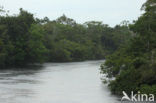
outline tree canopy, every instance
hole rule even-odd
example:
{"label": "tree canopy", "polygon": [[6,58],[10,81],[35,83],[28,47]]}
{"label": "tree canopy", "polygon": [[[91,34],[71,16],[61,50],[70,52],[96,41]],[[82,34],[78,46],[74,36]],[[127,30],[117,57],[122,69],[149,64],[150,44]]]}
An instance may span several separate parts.
{"label": "tree canopy", "polygon": [[114,53],[112,55],[108,56],[105,63],[101,65],[101,71],[102,73],[106,73],[109,78],[115,77],[115,80],[111,80],[109,84],[110,87],[113,93],[120,94],[123,92],[121,91],[127,91],[128,94],[132,91],[136,91],[134,92],[140,91],[143,93],[147,93],[147,94],[151,93],[156,94],[156,43],[156,1],[154,0],[147,0],[147,2],[142,6],[142,10],[145,10],[145,13],[137,19],[134,23],[129,25],[129,27],[135,34],[133,38],[124,45],[120,46],[118,50]]}
{"label": "tree canopy", "polygon": [[[26,11],[21,8],[19,14],[15,15],[1,15],[0,18],[0,68],[12,67],[17,66],[23,66],[28,65],[33,63],[54,62],[61,62],[78,61],[87,60],[100,59],[104,59],[106,55],[113,53],[118,47],[132,37],[132,33],[126,25],[118,25],[114,28],[102,23],[98,21],[90,21],[83,24],[79,24],[74,20],[63,15],[57,19],[52,21],[47,17],[41,19],[35,18],[33,14]],[[0,10],[4,12],[4,10]]]}

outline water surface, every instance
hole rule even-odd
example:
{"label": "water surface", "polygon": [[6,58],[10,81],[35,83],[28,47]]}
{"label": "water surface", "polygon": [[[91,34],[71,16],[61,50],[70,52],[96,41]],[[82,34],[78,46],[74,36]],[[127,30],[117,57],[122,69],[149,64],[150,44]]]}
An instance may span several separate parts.
{"label": "water surface", "polygon": [[1,70],[0,73],[0,103],[119,103],[118,98],[112,95],[111,94],[106,85],[105,85],[101,82],[100,77],[99,69],[100,65],[103,61],[99,60],[101,61],[89,61],[83,62],[61,63],[47,63],[43,64],[43,67],[34,67],[22,69],[5,70]]}

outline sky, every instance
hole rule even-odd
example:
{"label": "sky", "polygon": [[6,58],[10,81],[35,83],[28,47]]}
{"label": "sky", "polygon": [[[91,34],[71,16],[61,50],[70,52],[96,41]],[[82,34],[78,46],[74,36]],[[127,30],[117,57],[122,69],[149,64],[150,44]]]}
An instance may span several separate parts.
{"label": "sky", "polygon": [[0,6],[3,6],[5,10],[9,10],[10,12],[10,14],[18,14],[19,12],[19,8],[23,8],[23,9],[28,11],[34,14],[36,16],[34,17],[43,18],[47,16],[50,20],[54,20],[63,15],[64,14],[68,17],[73,19],[76,20],[77,23],[83,23],[87,21],[93,21],[91,20],[97,21],[101,21],[105,24],[107,24],[113,27],[114,26],[121,23],[123,20],[127,20],[131,22],[134,20],[138,20],[136,19],[143,13],[140,9],[142,5],[142,4],[146,2],[146,0],[0,0]]}

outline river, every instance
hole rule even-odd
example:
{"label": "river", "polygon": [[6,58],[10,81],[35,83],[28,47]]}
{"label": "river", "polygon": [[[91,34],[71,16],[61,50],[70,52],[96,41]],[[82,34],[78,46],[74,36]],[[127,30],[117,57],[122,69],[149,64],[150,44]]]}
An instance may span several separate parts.
{"label": "river", "polygon": [[120,103],[117,97],[111,94],[107,86],[101,82],[99,70],[100,65],[103,61],[104,60],[100,60],[98,61],[86,61],[82,62],[62,63],[46,63],[42,65],[44,66],[37,66],[21,69],[12,69],[0,70],[0,103]]}

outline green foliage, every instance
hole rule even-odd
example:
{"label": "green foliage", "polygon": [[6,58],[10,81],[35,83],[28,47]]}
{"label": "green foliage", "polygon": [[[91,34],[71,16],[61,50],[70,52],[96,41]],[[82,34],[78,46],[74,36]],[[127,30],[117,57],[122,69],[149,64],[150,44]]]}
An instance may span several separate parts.
{"label": "green foliage", "polygon": [[141,93],[152,94],[156,95],[156,85],[152,85],[152,86],[144,84],[145,85],[141,85],[140,90]]}
{"label": "green foliage", "polygon": [[60,17],[55,21],[50,21],[42,25],[43,28],[45,32],[44,38],[45,36],[45,40],[44,45],[48,48],[49,52],[47,55],[49,56],[49,61],[57,62],[72,61],[78,61],[94,59],[101,59],[105,58],[106,55],[110,54],[114,51],[123,43],[132,37],[132,31],[131,33],[127,26],[118,26],[114,28],[112,28],[107,25],[102,24],[102,22],[90,21],[92,22],[87,22],[82,25],[83,24],[78,24],[72,19],[68,18],[64,15]]}
{"label": "green foliage", "polygon": [[42,26],[36,25],[32,25],[30,29],[29,30],[29,36],[30,34],[29,39],[27,42],[27,50],[26,48],[27,52],[27,57],[29,61],[33,63],[34,62],[43,62],[46,58],[45,59],[44,55],[47,51],[47,50],[44,45],[43,42],[44,41],[43,36],[44,32],[42,28],[40,27]]}
{"label": "green foliage", "polygon": [[53,21],[50,21],[48,17],[42,19],[34,18],[33,14],[30,13],[20,8],[20,13],[15,16],[0,16],[0,67],[3,68],[13,66],[24,66],[32,63],[53,62],[60,62],[79,61],[86,60],[101,59],[105,59],[106,55],[110,54],[116,50],[120,45],[124,43],[132,37],[132,33],[127,26],[123,25],[119,25],[113,28],[106,25],[101,22],[93,21],[87,22],[83,24],[79,24],[71,18],[68,18],[64,15]]}
{"label": "green foliage", "polygon": [[127,91],[127,93],[130,93],[130,91],[134,91],[136,92],[140,90],[143,93],[154,93],[155,95],[156,75],[156,67],[155,69],[156,63],[156,13],[155,14],[156,9],[155,0],[147,0],[147,1],[143,6],[145,13],[136,21],[132,24],[129,25],[130,29],[135,33],[134,37],[130,39],[130,41],[121,46],[120,47],[116,52],[106,58],[106,62],[105,63],[101,65],[101,72],[104,73],[110,78],[114,77],[116,79],[109,83],[109,85],[113,93],[120,94],[123,92],[121,91]]}
{"label": "green foliage", "polygon": [[5,68],[3,67],[18,66],[22,66],[26,65],[30,63],[38,62],[42,61],[43,57],[44,57],[43,55],[45,52],[45,47],[43,44],[43,33],[41,29],[42,28],[36,25],[38,24],[35,24],[35,20],[33,16],[33,14],[28,13],[28,12],[21,9],[19,15],[15,16],[1,16],[0,19],[0,58],[1,62],[0,63],[0,67]]}
{"label": "green foliage", "polygon": [[132,68],[127,70],[120,72],[122,73],[118,76],[116,78],[113,82],[112,80],[109,85],[112,92],[116,94],[122,94],[122,91],[126,91],[126,93],[130,94],[132,90],[133,91],[137,91],[138,90],[138,86],[140,82],[140,74],[139,76],[138,71]]}

